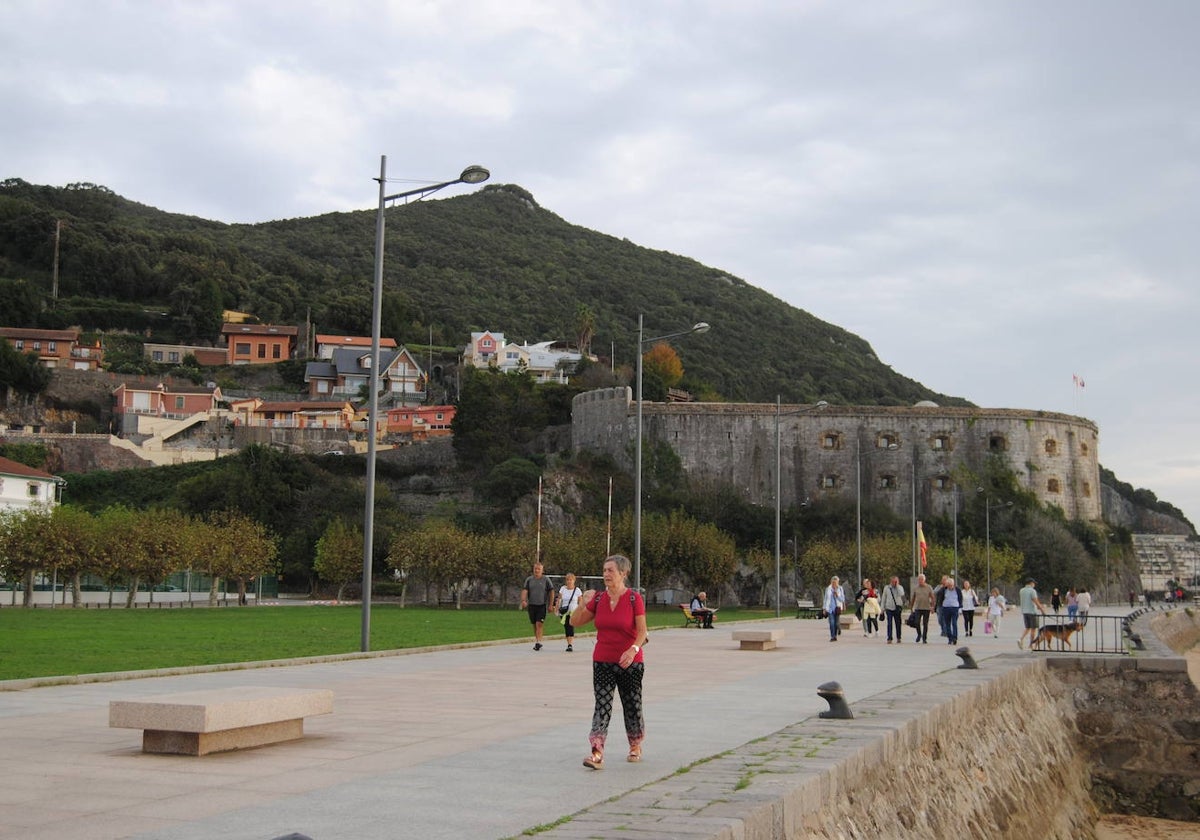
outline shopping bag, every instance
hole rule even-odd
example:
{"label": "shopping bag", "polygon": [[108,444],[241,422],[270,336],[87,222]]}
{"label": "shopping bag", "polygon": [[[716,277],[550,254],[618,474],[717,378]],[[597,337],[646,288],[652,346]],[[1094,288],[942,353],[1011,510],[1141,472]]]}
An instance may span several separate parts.
{"label": "shopping bag", "polygon": [[984,634],[988,635],[992,634],[992,622],[990,619],[984,621]]}

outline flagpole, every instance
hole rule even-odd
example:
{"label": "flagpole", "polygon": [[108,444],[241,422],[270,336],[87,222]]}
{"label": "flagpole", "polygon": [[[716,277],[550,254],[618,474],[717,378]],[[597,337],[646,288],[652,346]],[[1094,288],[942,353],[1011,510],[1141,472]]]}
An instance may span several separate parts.
{"label": "flagpole", "polygon": [[541,476],[539,476],[536,521],[536,543],[535,560],[539,562],[541,561],[540,535],[541,523],[542,497],[542,491],[543,481]]}

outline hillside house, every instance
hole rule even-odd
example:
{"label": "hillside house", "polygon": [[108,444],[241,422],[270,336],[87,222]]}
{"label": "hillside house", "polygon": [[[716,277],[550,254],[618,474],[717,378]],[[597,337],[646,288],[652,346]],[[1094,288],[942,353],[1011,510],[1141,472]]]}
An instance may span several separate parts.
{"label": "hillside house", "polygon": [[527,371],[538,383],[552,382],[567,383],[569,374],[573,373],[583,357],[582,353],[572,349],[564,342],[544,341],[532,345],[511,343],[504,346],[500,353],[499,369],[503,372]]}
{"label": "hillside house", "polygon": [[227,348],[186,345],[148,343],[144,345],[144,356],[157,364],[175,365],[182,364],[185,358],[190,355],[194,357],[199,365],[204,367],[221,366],[227,363]]}
{"label": "hillside house", "polygon": [[235,424],[254,427],[303,429],[310,428],[350,430],[356,411],[349,401],[299,401],[265,402],[257,398],[236,401],[230,404]]}
{"label": "hillside house", "polygon": [[217,404],[222,398],[220,387],[214,384],[201,386],[165,381],[141,383],[123,383],[114,390],[114,413],[119,419],[124,415],[149,415],[166,418],[181,419],[202,412],[210,412],[217,408]]}
{"label": "hillside house", "polygon": [[438,437],[447,437],[452,435],[451,425],[457,409],[452,404],[432,406],[402,407],[388,410],[387,414],[386,429],[389,434],[409,436],[412,441],[421,441]]}
{"label": "hillside house", "polygon": [[[336,348],[328,361],[315,361],[307,363],[304,378],[309,387],[309,395],[315,398],[342,397],[357,400],[369,385],[371,353],[358,348]],[[416,358],[407,348],[402,347],[397,350],[381,351],[379,379],[384,402],[415,405],[425,398],[425,375]]]}
{"label": "hillside house", "polygon": [[484,332],[471,332],[470,343],[465,347],[462,358],[463,364],[473,366],[477,368],[486,368],[492,365],[501,365],[500,351],[506,344],[503,333],[484,331]]}
{"label": "hillside house", "polygon": [[50,368],[67,368],[77,370],[94,371],[100,368],[103,361],[103,353],[100,341],[84,342],[79,329],[50,330],[0,327],[0,337],[6,340],[18,351],[24,353],[35,353],[43,366]]}
{"label": "hillside house", "polygon": [[271,364],[291,359],[295,352],[299,331],[297,327],[276,325],[258,325],[239,323],[225,323],[222,327],[222,338],[226,345],[226,364],[235,365],[258,364]]}
{"label": "hillside house", "polygon": [[[317,359],[327,361],[332,359],[334,351],[339,348],[349,348],[369,352],[372,342],[371,337],[316,334],[316,342],[315,355]],[[395,350],[397,346],[395,339],[381,337],[380,342],[381,351]]]}
{"label": "hillside house", "polygon": [[0,457],[0,510],[23,510],[38,506],[52,507],[60,502],[62,488],[67,484],[64,480],[45,472],[6,458]]}

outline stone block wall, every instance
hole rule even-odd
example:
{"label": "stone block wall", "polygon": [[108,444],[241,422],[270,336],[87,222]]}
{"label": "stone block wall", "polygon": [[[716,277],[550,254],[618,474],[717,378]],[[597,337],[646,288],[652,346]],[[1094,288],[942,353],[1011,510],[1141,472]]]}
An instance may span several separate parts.
{"label": "stone block wall", "polygon": [[[949,515],[953,506],[953,475],[960,464],[979,470],[990,454],[1002,454],[1020,479],[1041,501],[1061,507],[1069,518],[1100,519],[1102,499],[1099,475],[1097,426],[1084,418],[1050,412],[1003,409],[855,406],[780,406],[778,418],[774,404],[658,403],[643,403],[643,448],[661,442],[672,446],[689,478],[737,487],[754,504],[773,505],[776,479],[776,423],[779,437],[779,480],[783,507],[823,496],[855,497],[860,463],[863,498],[905,515],[911,510],[915,491],[918,511]],[[608,453],[631,470],[637,411],[628,388],[610,388],[577,395],[572,406],[573,447]]]}

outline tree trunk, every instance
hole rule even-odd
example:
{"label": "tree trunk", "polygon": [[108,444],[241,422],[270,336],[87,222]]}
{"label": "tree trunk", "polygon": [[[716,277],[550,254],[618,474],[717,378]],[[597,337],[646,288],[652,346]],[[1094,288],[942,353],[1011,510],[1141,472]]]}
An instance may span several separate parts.
{"label": "tree trunk", "polygon": [[139,577],[135,575],[130,578],[130,583],[128,593],[126,599],[126,609],[133,608],[135,603],[137,590],[139,582]]}
{"label": "tree trunk", "polygon": [[25,572],[25,582],[23,596],[23,605],[26,607],[31,607],[33,602],[33,596],[35,576],[35,570],[30,569]]}
{"label": "tree trunk", "polygon": [[209,607],[215,607],[218,605],[218,596],[219,578],[214,575],[211,579],[209,594]]}

